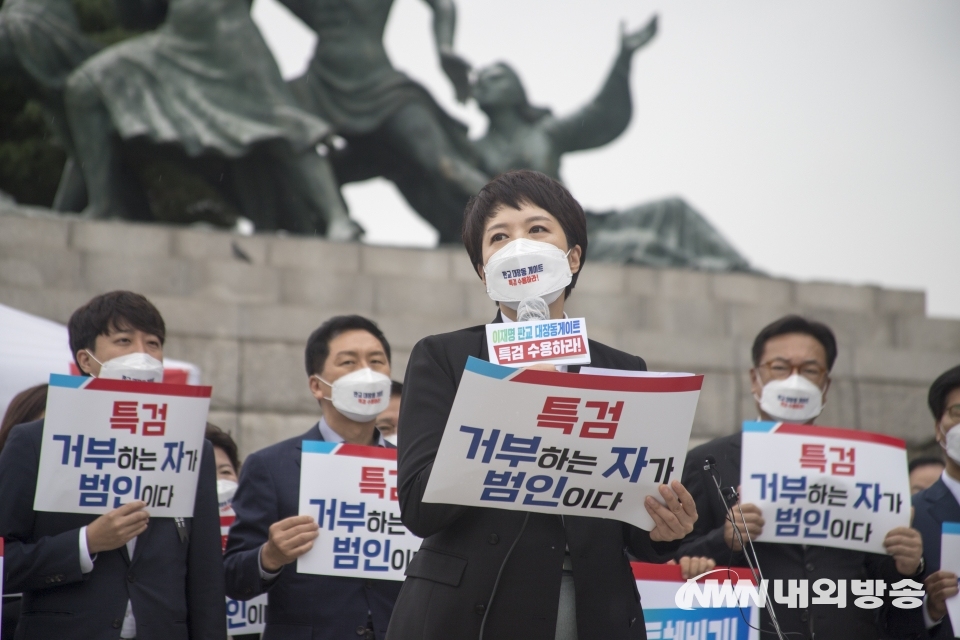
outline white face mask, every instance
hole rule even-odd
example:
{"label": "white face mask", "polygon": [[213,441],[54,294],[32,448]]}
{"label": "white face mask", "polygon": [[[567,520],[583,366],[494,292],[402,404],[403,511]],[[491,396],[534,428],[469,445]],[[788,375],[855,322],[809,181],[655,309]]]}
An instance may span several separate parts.
{"label": "white face mask", "polygon": [[238,483],[232,480],[226,479],[217,479],[217,490],[219,506],[222,509],[230,506],[237,489]]}
{"label": "white face mask", "polygon": [[940,443],[951,460],[960,465],[960,424],[943,433],[942,429],[943,437]]}
{"label": "white face mask", "polygon": [[754,398],[759,401],[761,410],[768,415],[780,421],[803,423],[817,417],[823,409],[822,390],[815,384],[806,378],[795,373],[786,379],[769,381],[763,388],[761,398]]}
{"label": "white face mask", "polygon": [[88,355],[101,365],[100,373],[95,377],[107,379],[126,380],[149,382],[163,382],[163,362],[143,352],[136,352],[117,357],[101,363],[87,350]]}
{"label": "white face mask", "polygon": [[395,432],[391,435],[386,435],[381,432],[381,437],[387,442],[397,447],[397,432]]}
{"label": "white face mask", "polygon": [[391,378],[368,368],[364,368],[345,375],[330,384],[318,375],[313,376],[331,388],[332,392],[329,399],[337,410],[346,417],[356,422],[369,422],[375,420],[376,416],[386,408],[390,400]]}
{"label": "white face mask", "polygon": [[572,280],[572,274],[567,257],[569,250],[566,254],[554,245],[524,238],[520,238],[510,242],[490,257],[484,268],[487,292],[491,299],[503,303],[515,310],[520,301],[526,298],[541,297],[549,304],[556,300]]}

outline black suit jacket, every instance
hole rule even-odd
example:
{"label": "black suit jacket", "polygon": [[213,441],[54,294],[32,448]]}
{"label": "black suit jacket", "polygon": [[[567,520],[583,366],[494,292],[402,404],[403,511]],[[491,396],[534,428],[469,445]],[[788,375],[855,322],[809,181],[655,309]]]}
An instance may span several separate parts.
{"label": "black suit jacket", "polygon": [[[488,359],[484,325],[420,340],[411,353],[406,375],[399,424],[399,492],[404,525],[425,540],[409,566],[388,634],[389,640],[419,640],[476,638],[500,568],[526,517],[523,512],[422,502],[422,498],[468,356]],[[669,544],[655,548],[647,532],[615,520],[566,516],[530,513],[527,525],[503,571],[485,630],[485,638],[523,638],[527,640],[550,640],[554,639],[565,546],[569,546],[573,563],[579,639],[639,639],[646,637],[643,616],[627,553],[649,561],[677,547]],[[646,370],[644,360],[591,341],[592,366],[629,370]]]}
{"label": "black suit jacket", "polygon": [[5,538],[4,589],[9,592],[23,591],[22,612],[15,637],[19,640],[48,639],[118,640],[128,600],[132,602],[139,640],[190,640],[225,639],[225,606],[214,456],[212,446],[205,440],[193,518],[187,520],[189,540],[182,543],[172,518],[151,518],[146,531],[138,537],[132,560],[125,547],[97,554],[92,572],[82,575],[79,556],[79,529],[97,518],[92,515],[33,511],[43,427],[43,420],[17,426],[12,430],[0,456],[0,534]]}
{"label": "black suit jacket", "polygon": [[246,600],[266,591],[268,595],[267,622],[263,640],[339,640],[362,637],[371,614],[377,639],[384,638],[393,607],[400,589],[401,582],[297,573],[295,563],[283,568],[277,578],[270,582],[262,581],[259,571],[259,551],[269,537],[269,527],[280,520],[298,515],[302,441],[307,440],[323,440],[317,424],[303,435],[275,444],[250,455],[243,465],[238,487],[232,505],[237,517],[230,529],[224,561],[226,573],[227,594],[232,598]]}
{"label": "black suit jacket", "polygon": [[[898,610],[888,606],[875,610],[862,609],[853,605],[849,589],[849,580],[883,579],[888,585],[903,579],[890,556],[812,545],[756,543],[755,547],[764,577],[769,580],[808,580],[813,598],[812,584],[822,578],[847,580],[848,601],[845,609],[832,605],[811,605],[805,609],[789,609],[771,599],[782,630],[800,634],[806,639],[827,640],[875,640],[881,637],[911,637],[900,625],[904,618],[890,619],[891,613]],[[723,529],[726,513],[710,475],[703,470],[705,457],[714,456],[721,487],[738,487],[740,483],[742,432],[713,440],[693,449],[688,453],[681,481],[695,499],[699,517],[692,532],[684,540],[675,556],[704,556],[712,558],[721,566],[733,565],[746,566],[743,553],[732,553],[723,540]],[[761,629],[773,632],[772,624],[766,612],[761,611]],[[772,514],[765,514],[766,527],[772,526]],[[771,581],[769,596],[773,596],[773,585]],[[798,640],[799,636],[792,636],[790,640]]]}
{"label": "black suit jacket", "polygon": [[[914,514],[913,527],[920,531],[923,541],[926,576],[941,569],[941,538],[943,522],[960,522],[960,506],[951,492],[941,478],[930,487],[916,494],[913,498]],[[953,638],[952,624],[948,613],[939,625],[922,635],[942,639]],[[896,615],[903,620],[903,624],[908,624],[923,629],[922,613],[919,618],[904,611]]]}

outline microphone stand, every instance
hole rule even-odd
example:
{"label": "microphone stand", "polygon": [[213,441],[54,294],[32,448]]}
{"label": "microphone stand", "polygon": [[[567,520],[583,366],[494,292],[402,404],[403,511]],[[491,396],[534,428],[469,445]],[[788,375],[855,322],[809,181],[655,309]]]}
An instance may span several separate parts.
{"label": "microphone stand", "polygon": [[[705,459],[704,471],[708,472],[715,486],[724,509],[729,513],[727,517],[733,526],[733,532],[743,552],[758,588],[762,589],[764,580],[753,542],[748,533],[747,540],[749,544],[749,553],[739,529],[734,519],[732,507],[728,508],[726,499],[720,486],[719,482],[713,472],[716,462],[711,458]],[[765,608],[770,617],[779,640],[786,640],[785,636],[781,629],[769,597],[765,593],[764,600]],[[730,491],[731,498],[736,498],[736,506],[745,531],[748,530],[742,510],[739,503],[739,495],[731,486]]]}

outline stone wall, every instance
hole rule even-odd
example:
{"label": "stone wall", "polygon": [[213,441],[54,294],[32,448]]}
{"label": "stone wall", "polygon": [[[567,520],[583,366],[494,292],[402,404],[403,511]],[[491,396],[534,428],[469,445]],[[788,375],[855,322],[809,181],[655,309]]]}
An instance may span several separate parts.
{"label": "stone wall", "polygon": [[[212,421],[234,432],[243,454],[306,430],[319,417],[316,402],[309,393],[302,358],[306,338],[324,319],[339,313],[360,313],[378,321],[394,348],[394,377],[402,379],[410,349],[423,336],[489,321],[496,312],[462,249],[415,250],[329,243],[321,240],[270,235],[241,236],[225,232],[119,222],[93,222],[0,204],[0,303],[64,323],[72,312],[96,293],[122,288],[144,293],[159,307],[168,325],[166,355],[196,363],[203,371],[204,383],[213,385]],[[915,443],[931,437],[933,424],[924,399],[932,378],[960,361],[960,321],[926,318],[924,292],[771,278],[759,276],[617,266],[589,262],[568,307],[571,315],[585,315],[592,338],[645,357],[651,369],[689,371],[706,374],[693,433],[698,440],[733,432],[742,421],[756,416],[747,376],[750,344],[761,327],[787,312],[798,312],[828,323],[836,332],[841,349],[822,422],[895,434]]]}

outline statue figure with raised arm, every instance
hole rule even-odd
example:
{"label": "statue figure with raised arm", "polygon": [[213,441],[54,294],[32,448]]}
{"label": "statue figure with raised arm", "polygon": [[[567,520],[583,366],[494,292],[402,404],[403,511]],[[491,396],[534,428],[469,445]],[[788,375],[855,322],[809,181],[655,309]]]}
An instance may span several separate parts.
{"label": "statue figure with raised arm", "polygon": [[[346,147],[330,154],[340,184],[384,176],[394,182],[414,209],[438,230],[441,242],[458,242],[463,209],[468,199],[487,183],[489,177],[476,168],[477,159],[466,134],[466,127],[446,114],[424,88],[393,67],[383,46],[384,31],[394,0],[279,0],[319,36],[315,51],[306,73],[290,83],[303,106],[331,124],[337,134],[346,140]],[[452,0],[425,0],[434,12],[433,30],[442,68],[453,84],[459,101],[469,96],[469,64],[453,52],[456,11]]]}
{"label": "statue figure with raised arm", "polygon": [[131,181],[124,178],[121,144],[144,143],[153,148],[173,148],[190,158],[211,157],[226,161],[234,201],[259,230],[279,229],[340,240],[357,239],[361,230],[349,218],[328,160],[316,154],[315,147],[333,133],[327,123],[298,106],[249,13],[249,0],[169,0],[164,21],[156,30],[119,43],[90,58],[69,77],[65,91],[70,126],[90,196],[85,215],[95,218],[138,218],[143,207],[129,188]]}
{"label": "statue figure with raised arm", "polygon": [[[619,53],[599,93],[585,106],[565,117],[554,116],[551,109],[531,105],[518,75],[507,63],[499,62],[479,70],[472,86],[472,96],[490,120],[484,136],[474,142],[481,159],[481,169],[492,175],[514,169],[534,169],[560,180],[561,157],[566,153],[595,148],[611,142],[624,132],[632,118],[632,100],[630,90],[630,69],[633,55],[652,40],[657,33],[658,21],[656,15],[643,28],[631,33],[621,32]],[[678,197],[617,211],[601,213],[587,212],[591,258],[654,266],[677,266],[716,270],[750,270],[748,262],[694,209]]]}
{"label": "statue figure with raised arm", "polygon": [[69,74],[81,63],[99,50],[99,46],[82,33],[74,8],[69,0],[6,0],[0,8],[0,74],[15,73],[28,81],[31,95],[39,100],[48,124],[56,139],[68,156],[53,203],[53,210],[72,211],[81,209],[86,201],[86,191],[81,174],[73,158],[74,148],[66,118],[64,103],[64,85]]}

